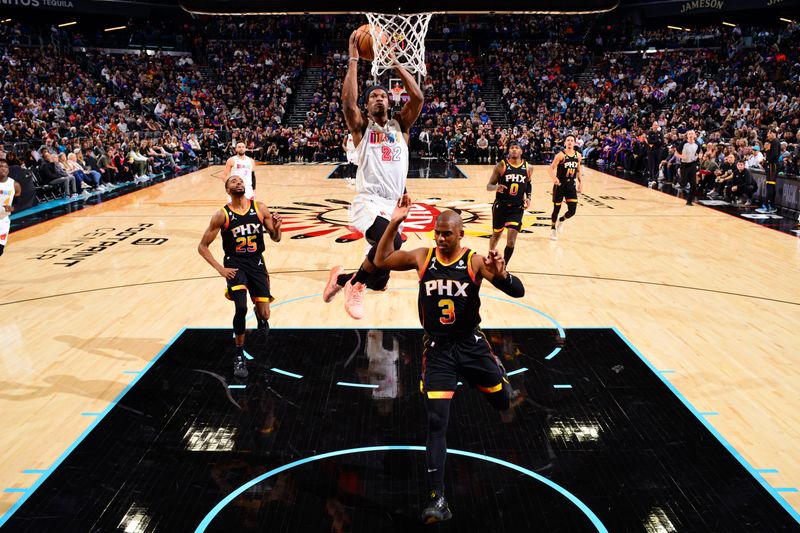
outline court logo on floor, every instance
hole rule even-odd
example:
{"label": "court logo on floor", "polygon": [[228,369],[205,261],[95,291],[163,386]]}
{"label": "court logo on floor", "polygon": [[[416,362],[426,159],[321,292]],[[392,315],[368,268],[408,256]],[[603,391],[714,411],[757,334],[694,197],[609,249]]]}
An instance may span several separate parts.
{"label": "court logo on floor", "polygon": [[[317,202],[296,202],[283,206],[270,206],[269,209],[283,216],[282,231],[293,239],[303,239],[326,236],[334,237],[336,243],[348,243],[364,238],[361,233],[349,225],[349,212],[350,202],[338,199],[328,199]],[[454,209],[459,211],[465,225],[465,233],[474,236],[487,237],[491,236],[491,204],[477,202],[471,199],[459,200],[446,200],[436,197],[432,197],[419,200],[413,204],[409,215],[404,224],[404,236],[414,233],[432,237],[436,219],[443,210]],[[541,226],[535,215],[544,213],[537,211],[527,211],[523,221],[523,226]],[[521,232],[530,232],[524,228]]]}

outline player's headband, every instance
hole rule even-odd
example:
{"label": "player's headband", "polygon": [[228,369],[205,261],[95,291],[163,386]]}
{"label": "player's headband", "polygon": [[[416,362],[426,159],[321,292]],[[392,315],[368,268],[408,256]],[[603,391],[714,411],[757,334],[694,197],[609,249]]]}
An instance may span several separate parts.
{"label": "player's headband", "polygon": [[382,90],[388,94],[388,91],[382,86],[377,84],[372,86],[366,91],[365,96],[365,103],[368,101],[371,93],[376,90]]}

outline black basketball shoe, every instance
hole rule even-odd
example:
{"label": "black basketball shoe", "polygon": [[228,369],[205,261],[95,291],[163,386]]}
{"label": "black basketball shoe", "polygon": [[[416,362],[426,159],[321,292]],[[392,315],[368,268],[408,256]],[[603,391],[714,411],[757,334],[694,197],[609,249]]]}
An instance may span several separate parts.
{"label": "black basketball shoe", "polygon": [[234,363],[234,369],[233,373],[234,377],[238,378],[243,379],[248,377],[248,371],[245,356],[244,358],[243,348],[237,346],[236,353]]}
{"label": "black basketball shoe", "polygon": [[270,326],[267,320],[261,318],[256,315],[257,321],[257,331],[261,337],[263,342],[267,342],[266,341],[269,335],[270,330]]}
{"label": "black basketball shoe", "polygon": [[448,520],[453,517],[443,493],[435,490],[432,490],[429,496],[428,504],[422,512],[421,519],[424,524],[432,524]]}

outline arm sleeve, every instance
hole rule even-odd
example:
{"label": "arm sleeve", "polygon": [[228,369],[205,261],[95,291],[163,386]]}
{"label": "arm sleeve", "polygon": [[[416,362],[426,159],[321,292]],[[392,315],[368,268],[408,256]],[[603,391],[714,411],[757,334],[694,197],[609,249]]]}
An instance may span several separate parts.
{"label": "arm sleeve", "polygon": [[496,277],[491,280],[491,283],[498,289],[512,297],[517,298],[523,297],[525,293],[524,287],[519,279],[510,273],[507,273],[507,277],[503,279]]}
{"label": "arm sleeve", "polygon": [[524,194],[529,198],[530,198],[532,190],[532,185],[531,181],[527,181],[525,186],[525,190]]}
{"label": "arm sleeve", "polygon": [[256,188],[256,175],[254,171],[252,171],[251,173],[252,183],[252,187],[254,191]]}

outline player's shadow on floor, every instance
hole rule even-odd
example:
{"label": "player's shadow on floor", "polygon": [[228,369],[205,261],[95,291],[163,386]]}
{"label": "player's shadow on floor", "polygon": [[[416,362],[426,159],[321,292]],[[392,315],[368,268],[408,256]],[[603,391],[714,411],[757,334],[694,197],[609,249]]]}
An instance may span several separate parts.
{"label": "player's shadow on floor", "polygon": [[49,376],[44,379],[46,385],[26,384],[7,381],[0,381],[0,399],[15,401],[28,401],[33,399],[46,398],[60,394],[68,394],[85,397],[102,402],[112,402],[118,395],[124,384],[122,378],[119,382],[102,380],[83,380],[72,375],[59,374]]}
{"label": "player's shadow on floor", "polygon": [[[142,361],[149,361],[164,348],[163,340],[156,338],[114,337],[95,337],[87,338],[70,335],[60,335],[55,337],[56,341],[61,342],[77,350],[108,359],[133,362],[140,365]],[[141,370],[141,368],[131,368],[125,370]]]}

